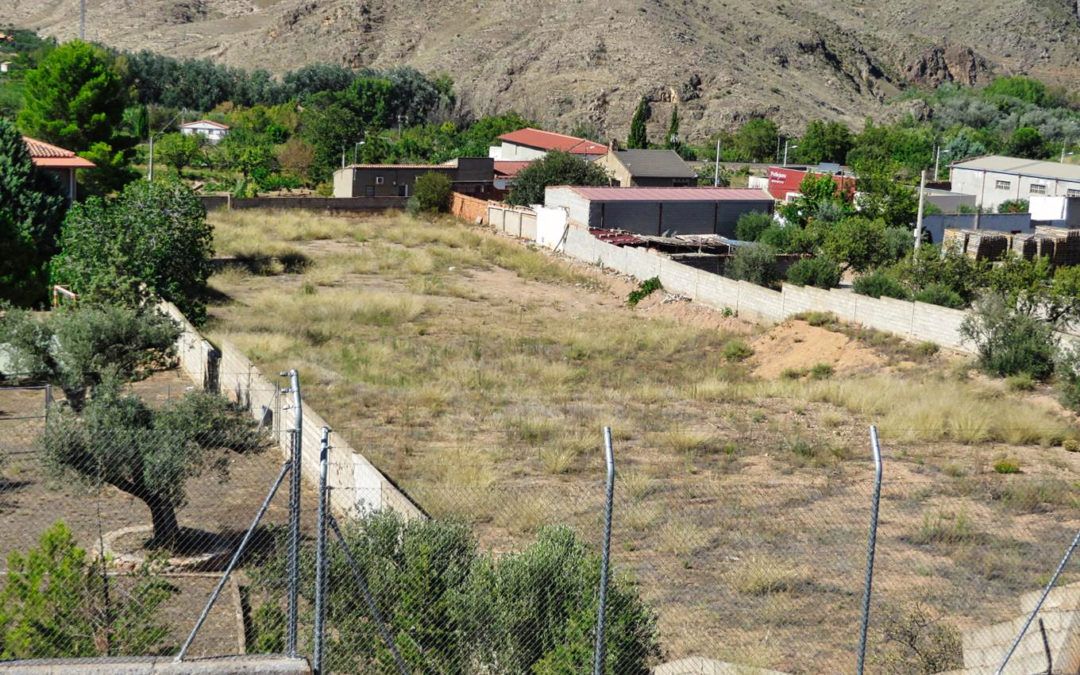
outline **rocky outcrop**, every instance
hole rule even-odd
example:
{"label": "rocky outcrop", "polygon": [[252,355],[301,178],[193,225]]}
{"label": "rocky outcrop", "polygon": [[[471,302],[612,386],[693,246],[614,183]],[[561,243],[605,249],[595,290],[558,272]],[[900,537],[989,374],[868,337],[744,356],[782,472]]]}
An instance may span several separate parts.
{"label": "rocky outcrop", "polygon": [[906,67],[905,72],[907,80],[921,85],[936,86],[949,82],[968,86],[972,86],[986,79],[991,70],[987,61],[969,47],[958,45],[938,45],[930,48],[914,58]]}

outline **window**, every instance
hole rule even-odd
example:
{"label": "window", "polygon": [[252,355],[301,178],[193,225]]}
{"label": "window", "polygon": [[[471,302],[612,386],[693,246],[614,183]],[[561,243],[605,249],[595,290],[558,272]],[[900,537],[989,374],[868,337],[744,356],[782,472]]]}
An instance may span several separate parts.
{"label": "window", "polygon": [[382,176],[376,176],[375,179],[375,184],[378,185],[383,185],[384,183],[384,177]]}
{"label": "window", "polygon": [[1066,195],[1067,197],[1074,198],[1080,198],[1080,189],[1068,189]]}
{"label": "window", "polygon": [[995,188],[1001,190],[1009,190],[1011,186],[1011,181],[999,180],[995,180]]}
{"label": "window", "polygon": [[1030,184],[1030,194],[1039,195],[1046,195],[1046,185],[1040,184]]}

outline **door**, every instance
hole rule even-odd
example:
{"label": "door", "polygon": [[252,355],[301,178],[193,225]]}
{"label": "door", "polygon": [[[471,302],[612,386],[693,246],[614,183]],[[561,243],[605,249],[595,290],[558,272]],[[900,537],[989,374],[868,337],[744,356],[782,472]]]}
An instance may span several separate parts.
{"label": "door", "polygon": [[404,182],[398,185],[398,195],[401,197],[409,197],[409,184]]}

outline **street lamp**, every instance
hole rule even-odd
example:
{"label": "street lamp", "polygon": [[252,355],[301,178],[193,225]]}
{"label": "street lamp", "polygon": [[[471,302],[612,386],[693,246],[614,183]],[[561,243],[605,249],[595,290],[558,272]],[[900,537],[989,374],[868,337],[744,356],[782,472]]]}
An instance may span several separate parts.
{"label": "street lamp", "polygon": [[788,155],[789,149],[796,149],[800,146],[796,145],[790,145],[790,141],[786,139],[784,145],[783,162],[783,166],[787,166],[788,160]]}

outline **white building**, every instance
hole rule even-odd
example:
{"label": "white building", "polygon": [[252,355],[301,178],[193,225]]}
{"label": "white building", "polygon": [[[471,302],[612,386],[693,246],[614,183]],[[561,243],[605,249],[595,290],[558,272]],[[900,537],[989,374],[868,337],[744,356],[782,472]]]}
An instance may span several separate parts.
{"label": "white building", "polygon": [[180,132],[185,135],[192,135],[197,134],[206,138],[210,143],[215,144],[221,140],[228,134],[229,126],[220,123],[208,120],[199,120],[179,125]]}
{"label": "white building", "polygon": [[1080,165],[998,156],[986,156],[954,164],[951,168],[951,191],[976,196],[976,205],[989,209],[995,209],[1003,202],[1016,199],[1030,200],[1031,196],[1080,197]]}

